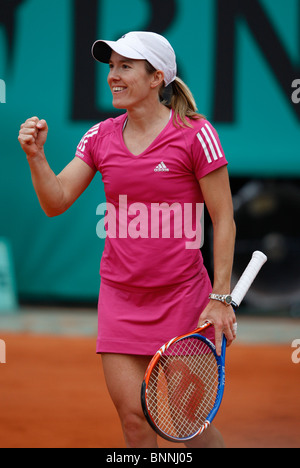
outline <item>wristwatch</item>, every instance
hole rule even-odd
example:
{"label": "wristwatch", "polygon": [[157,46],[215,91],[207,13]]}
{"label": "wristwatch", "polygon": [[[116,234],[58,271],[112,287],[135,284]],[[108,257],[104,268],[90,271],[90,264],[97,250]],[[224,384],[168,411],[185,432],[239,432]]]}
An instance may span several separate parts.
{"label": "wristwatch", "polygon": [[233,300],[231,295],[225,295],[213,294],[213,293],[209,295],[209,298],[212,300],[216,300],[222,302],[224,305],[229,306],[232,304]]}

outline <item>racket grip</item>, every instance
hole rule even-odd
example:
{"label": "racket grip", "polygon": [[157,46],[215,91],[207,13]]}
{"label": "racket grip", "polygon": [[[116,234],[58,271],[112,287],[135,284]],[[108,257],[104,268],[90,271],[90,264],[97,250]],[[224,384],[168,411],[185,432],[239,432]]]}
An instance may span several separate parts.
{"label": "racket grip", "polygon": [[232,299],[235,304],[239,307],[241,303],[248,291],[260,270],[267,260],[267,256],[259,251],[253,252],[252,258],[249,263],[237,284],[232,293]]}

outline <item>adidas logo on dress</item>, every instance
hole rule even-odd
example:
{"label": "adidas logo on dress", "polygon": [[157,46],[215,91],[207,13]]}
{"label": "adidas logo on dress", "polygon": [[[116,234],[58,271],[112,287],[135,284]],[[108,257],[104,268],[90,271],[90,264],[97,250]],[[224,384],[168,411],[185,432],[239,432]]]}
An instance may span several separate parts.
{"label": "adidas logo on dress", "polygon": [[165,162],[161,162],[154,170],[156,172],[169,172],[169,170],[165,164],[163,163]]}

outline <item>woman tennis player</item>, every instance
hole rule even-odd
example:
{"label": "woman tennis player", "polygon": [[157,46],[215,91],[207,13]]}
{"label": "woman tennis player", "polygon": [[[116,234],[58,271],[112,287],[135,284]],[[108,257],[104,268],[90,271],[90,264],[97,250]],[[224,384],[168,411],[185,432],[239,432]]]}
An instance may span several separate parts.
{"label": "woman tennis player", "polygon": [[[43,210],[50,217],[59,215],[66,211],[90,184],[96,172],[100,171],[110,212],[106,219],[107,236],[101,262],[101,284],[99,298],[99,333],[97,343],[97,353],[101,354],[107,386],[120,418],[127,447],[157,447],[156,436],[143,416],[140,400],[140,387],[151,356],[169,339],[191,331],[206,320],[212,321],[217,350],[220,354],[223,332],[230,345],[235,337],[233,326],[236,320],[233,308],[223,303],[230,290],[235,238],[235,227],[231,194],[226,159],[215,129],[197,110],[192,94],[187,87],[177,76],[176,56],[172,47],[164,37],[151,32],[130,32],[116,42],[96,41],[91,51],[97,61],[109,64],[108,82],[112,95],[114,108],[127,110],[116,118],[103,121],[89,130],[79,143],[75,158],[56,177],[48,164],[44,151],[48,130],[46,121],[35,117],[28,119],[21,127],[18,140],[26,154],[31,171],[33,184]],[[205,203],[211,218],[214,232],[214,279],[212,287],[203,262],[197,231],[197,207]],[[187,447],[224,447],[223,439],[216,427],[212,426],[199,437],[187,442]],[[167,86],[172,96],[169,102],[163,101],[162,96]],[[160,209],[157,217],[153,220],[153,207]],[[170,218],[166,227],[165,211]],[[189,219],[194,209],[194,220]],[[124,207],[128,210],[124,217]]]}

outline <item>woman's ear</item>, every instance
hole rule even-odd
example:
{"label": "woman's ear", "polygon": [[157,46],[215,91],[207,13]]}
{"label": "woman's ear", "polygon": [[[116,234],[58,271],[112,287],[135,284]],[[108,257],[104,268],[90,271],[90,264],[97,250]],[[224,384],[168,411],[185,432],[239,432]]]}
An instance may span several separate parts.
{"label": "woman's ear", "polygon": [[158,70],[153,74],[153,75],[151,83],[151,88],[155,88],[162,85],[164,81],[164,73],[162,71]]}

